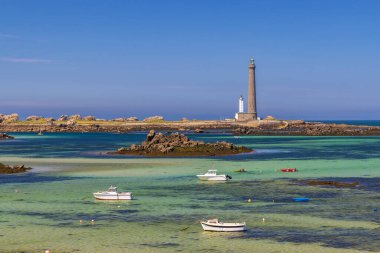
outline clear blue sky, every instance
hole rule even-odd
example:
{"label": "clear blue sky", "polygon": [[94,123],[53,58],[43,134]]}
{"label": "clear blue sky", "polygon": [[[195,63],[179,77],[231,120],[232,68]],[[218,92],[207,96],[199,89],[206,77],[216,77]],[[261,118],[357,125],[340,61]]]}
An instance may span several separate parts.
{"label": "clear blue sky", "polygon": [[380,1],[322,0],[316,1],[288,0],[248,1],[196,0],[129,1],[125,0],[0,0],[0,113],[18,112],[23,116],[32,115],[57,116],[74,112],[106,118],[136,116],[162,115],[170,119],[185,117],[199,119],[233,117],[238,108],[238,97],[247,95],[249,58],[254,55],[256,63],[259,116],[273,115],[280,118],[305,119],[380,119],[380,14]]}

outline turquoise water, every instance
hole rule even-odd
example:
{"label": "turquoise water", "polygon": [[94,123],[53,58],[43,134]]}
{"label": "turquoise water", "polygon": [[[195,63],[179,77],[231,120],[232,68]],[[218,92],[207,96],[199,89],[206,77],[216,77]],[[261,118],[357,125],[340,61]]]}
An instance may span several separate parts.
{"label": "turquoise water", "polygon": [[[283,252],[380,252],[380,215],[376,208],[380,210],[380,137],[272,137],[246,136],[238,138],[228,135],[191,135],[191,138],[208,141],[225,140],[254,148],[257,152],[242,155],[208,158],[152,158],[109,156],[105,152],[143,140],[144,134],[50,134],[42,136],[31,134],[15,134],[16,140],[0,141],[0,162],[14,164],[21,163],[33,166],[33,170],[25,174],[0,176],[0,252],[42,252],[46,249],[56,252]],[[250,229],[244,233],[212,233],[202,231],[199,220],[213,217],[228,221],[245,221]],[[137,200],[123,202],[101,202],[93,199],[92,192],[107,189],[111,184],[118,186],[120,190],[132,191]],[[352,189],[306,186],[301,180],[311,178],[360,182],[360,186]],[[209,167],[230,175],[234,179],[225,183],[200,182],[194,175],[205,172]],[[290,200],[294,197],[310,197],[310,203],[295,203]],[[280,173],[282,167],[298,167],[299,173]],[[233,171],[244,167],[248,173],[237,173]],[[248,203],[250,197],[253,201]]]}

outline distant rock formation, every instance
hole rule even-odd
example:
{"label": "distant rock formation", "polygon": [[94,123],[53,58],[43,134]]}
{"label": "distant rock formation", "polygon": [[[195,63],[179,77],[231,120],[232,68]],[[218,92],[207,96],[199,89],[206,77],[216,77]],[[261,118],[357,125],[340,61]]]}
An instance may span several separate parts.
{"label": "distant rock formation", "polygon": [[86,121],[96,121],[96,117],[94,116],[88,115],[90,116],[84,116],[82,119]]}
{"label": "distant rock formation", "polygon": [[124,122],[127,120],[124,118],[114,118],[116,119],[112,119],[111,121],[116,122]]}
{"label": "distant rock formation", "polygon": [[0,164],[0,174],[7,174],[22,173],[27,171],[31,169],[33,169],[29,167],[25,167],[24,165],[14,165],[16,166],[5,165],[1,163]]}
{"label": "distant rock formation", "polygon": [[252,151],[252,149],[236,146],[234,144],[226,142],[206,143],[202,141],[197,141],[191,140],[183,134],[176,133],[170,134],[156,133],[153,129],[147,134],[146,140],[139,145],[134,144],[127,148],[120,148],[115,152],[110,152],[110,154],[131,154],[149,156],[209,156],[224,155],[244,153]]}
{"label": "distant rock formation", "polygon": [[15,113],[8,115],[4,114],[0,114],[0,123],[4,122],[5,123],[11,123],[19,121],[20,118],[18,114],[16,113]]}
{"label": "distant rock formation", "polygon": [[253,127],[239,127],[234,130],[234,134],[239,135],[288,135],[311,136],[353,136],[376,135],[380,135],[380,127],[374,126],[375,127],[367,126],[361,126],[338,124],[328,124],[317,122],[305,122],[301,120],[295,120],[291,121],[277,121],[261,122],[257,126]]}
{"label": "distant rock formation", "polygon": [[139,121],[140,120],[136,117],[128,117],[126,120],[126,121],[131,122],[135,121]]}
{"label": "distant rock formation", "polygon": [[5,133],[0,133],[0,139],[14,139],[14,137],[9,135]]}
{"label": "distant rock formation", "polygon": [[77,120],[75,121],[80,120],[81,120],[81,116],[79,114],[75,114],[75,115],[70,116],[69,120]]}
{"label": "distant rock formation", "polygon": [[116,118],[111,120],[111,121],[118,122],[133,122],[138,121],[138,118],[136,117],[130,117],[128,118]]}
{"label": "distant rock formation", "polygon": [[151,116],[153,117],[148,117],[143,120],[145,122],[149,122],[160,121],[164,121],[164,117],[162,116]]}
{"label": "distant rock formation", "polygon": [[30,116],[26,118],[26,121],[38,121],[44,119],[44,117],[40,116]]}

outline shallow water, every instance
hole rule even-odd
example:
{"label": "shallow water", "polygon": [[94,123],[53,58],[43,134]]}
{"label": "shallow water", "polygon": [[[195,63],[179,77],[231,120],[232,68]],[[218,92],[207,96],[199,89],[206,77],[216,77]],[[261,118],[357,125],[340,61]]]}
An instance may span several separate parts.
{"label": "shallow water", "polygon": [[[0,176],[0,252],[43,252],[46,248],[56,252],[266,252],[349,252],[363,251],[380,252],[380,215],[376,208],[380,210],[380,137],[248,137],[237,138],[227,135],[192,135],[191,138],[208,141],[225,140],[254,148],[257,152],[242,155],[207,158],[151,158],[112,156],[104,155],[106,151],[143,140],[144,134],[46,134],[40,137],[33,134],[14,134],[18,139],[0,142],[0,162],[13,164],[22,162],[35,168],[27,174]],[[245,233],[211,233],[202,231],[198,220],[213,216],[226,221],[246,221],[249,228]],[[119,190],[132,190],[137,200],[122,202],[101,202],[93,199],[92,192],[107,189],[111,184],[119,186]],[[308,186],[299,181],[310,178],[346,181],[359,181],[361,186],[354,188],[339,188]],[[205,172],[209,167],[230,175],[234,179],[225,183],[200,182],[194,175]],[[292,203],[292,197],[310,197],[310,203]],[[299,173],[280,173],[282,167],[298,167]],[[232,172],[243,167],[248,173]],[[253,201],[248,203],[250,197]]]}

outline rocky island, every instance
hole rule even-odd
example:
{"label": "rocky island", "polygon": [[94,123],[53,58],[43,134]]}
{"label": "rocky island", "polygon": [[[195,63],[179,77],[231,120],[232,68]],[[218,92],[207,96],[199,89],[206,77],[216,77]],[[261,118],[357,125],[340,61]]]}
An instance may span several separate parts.
{"label": "rocky island", "polygon": [[251,152],[251,148],[237,146],[231,143],[225,142],[207,143],[200,141],[190,140],[186,135],[178,133],[166,134],[160,133],[156,134],[155,130],[151,130],[148,134],[145,141],[138,145],[134,144],[127,148],[123,147],[114,152],[109,152],[109,154],[127,154],[131,155],[154,156],[210,156],[227,155]]}
{"label": "rocky island", "polygon": [[9,174],[22,173],[32,169],[32,168],[24,166],[25,165],[17,165],[13,166],[9,165],[5,165],[1,163],[0,164],[0,174]]}

